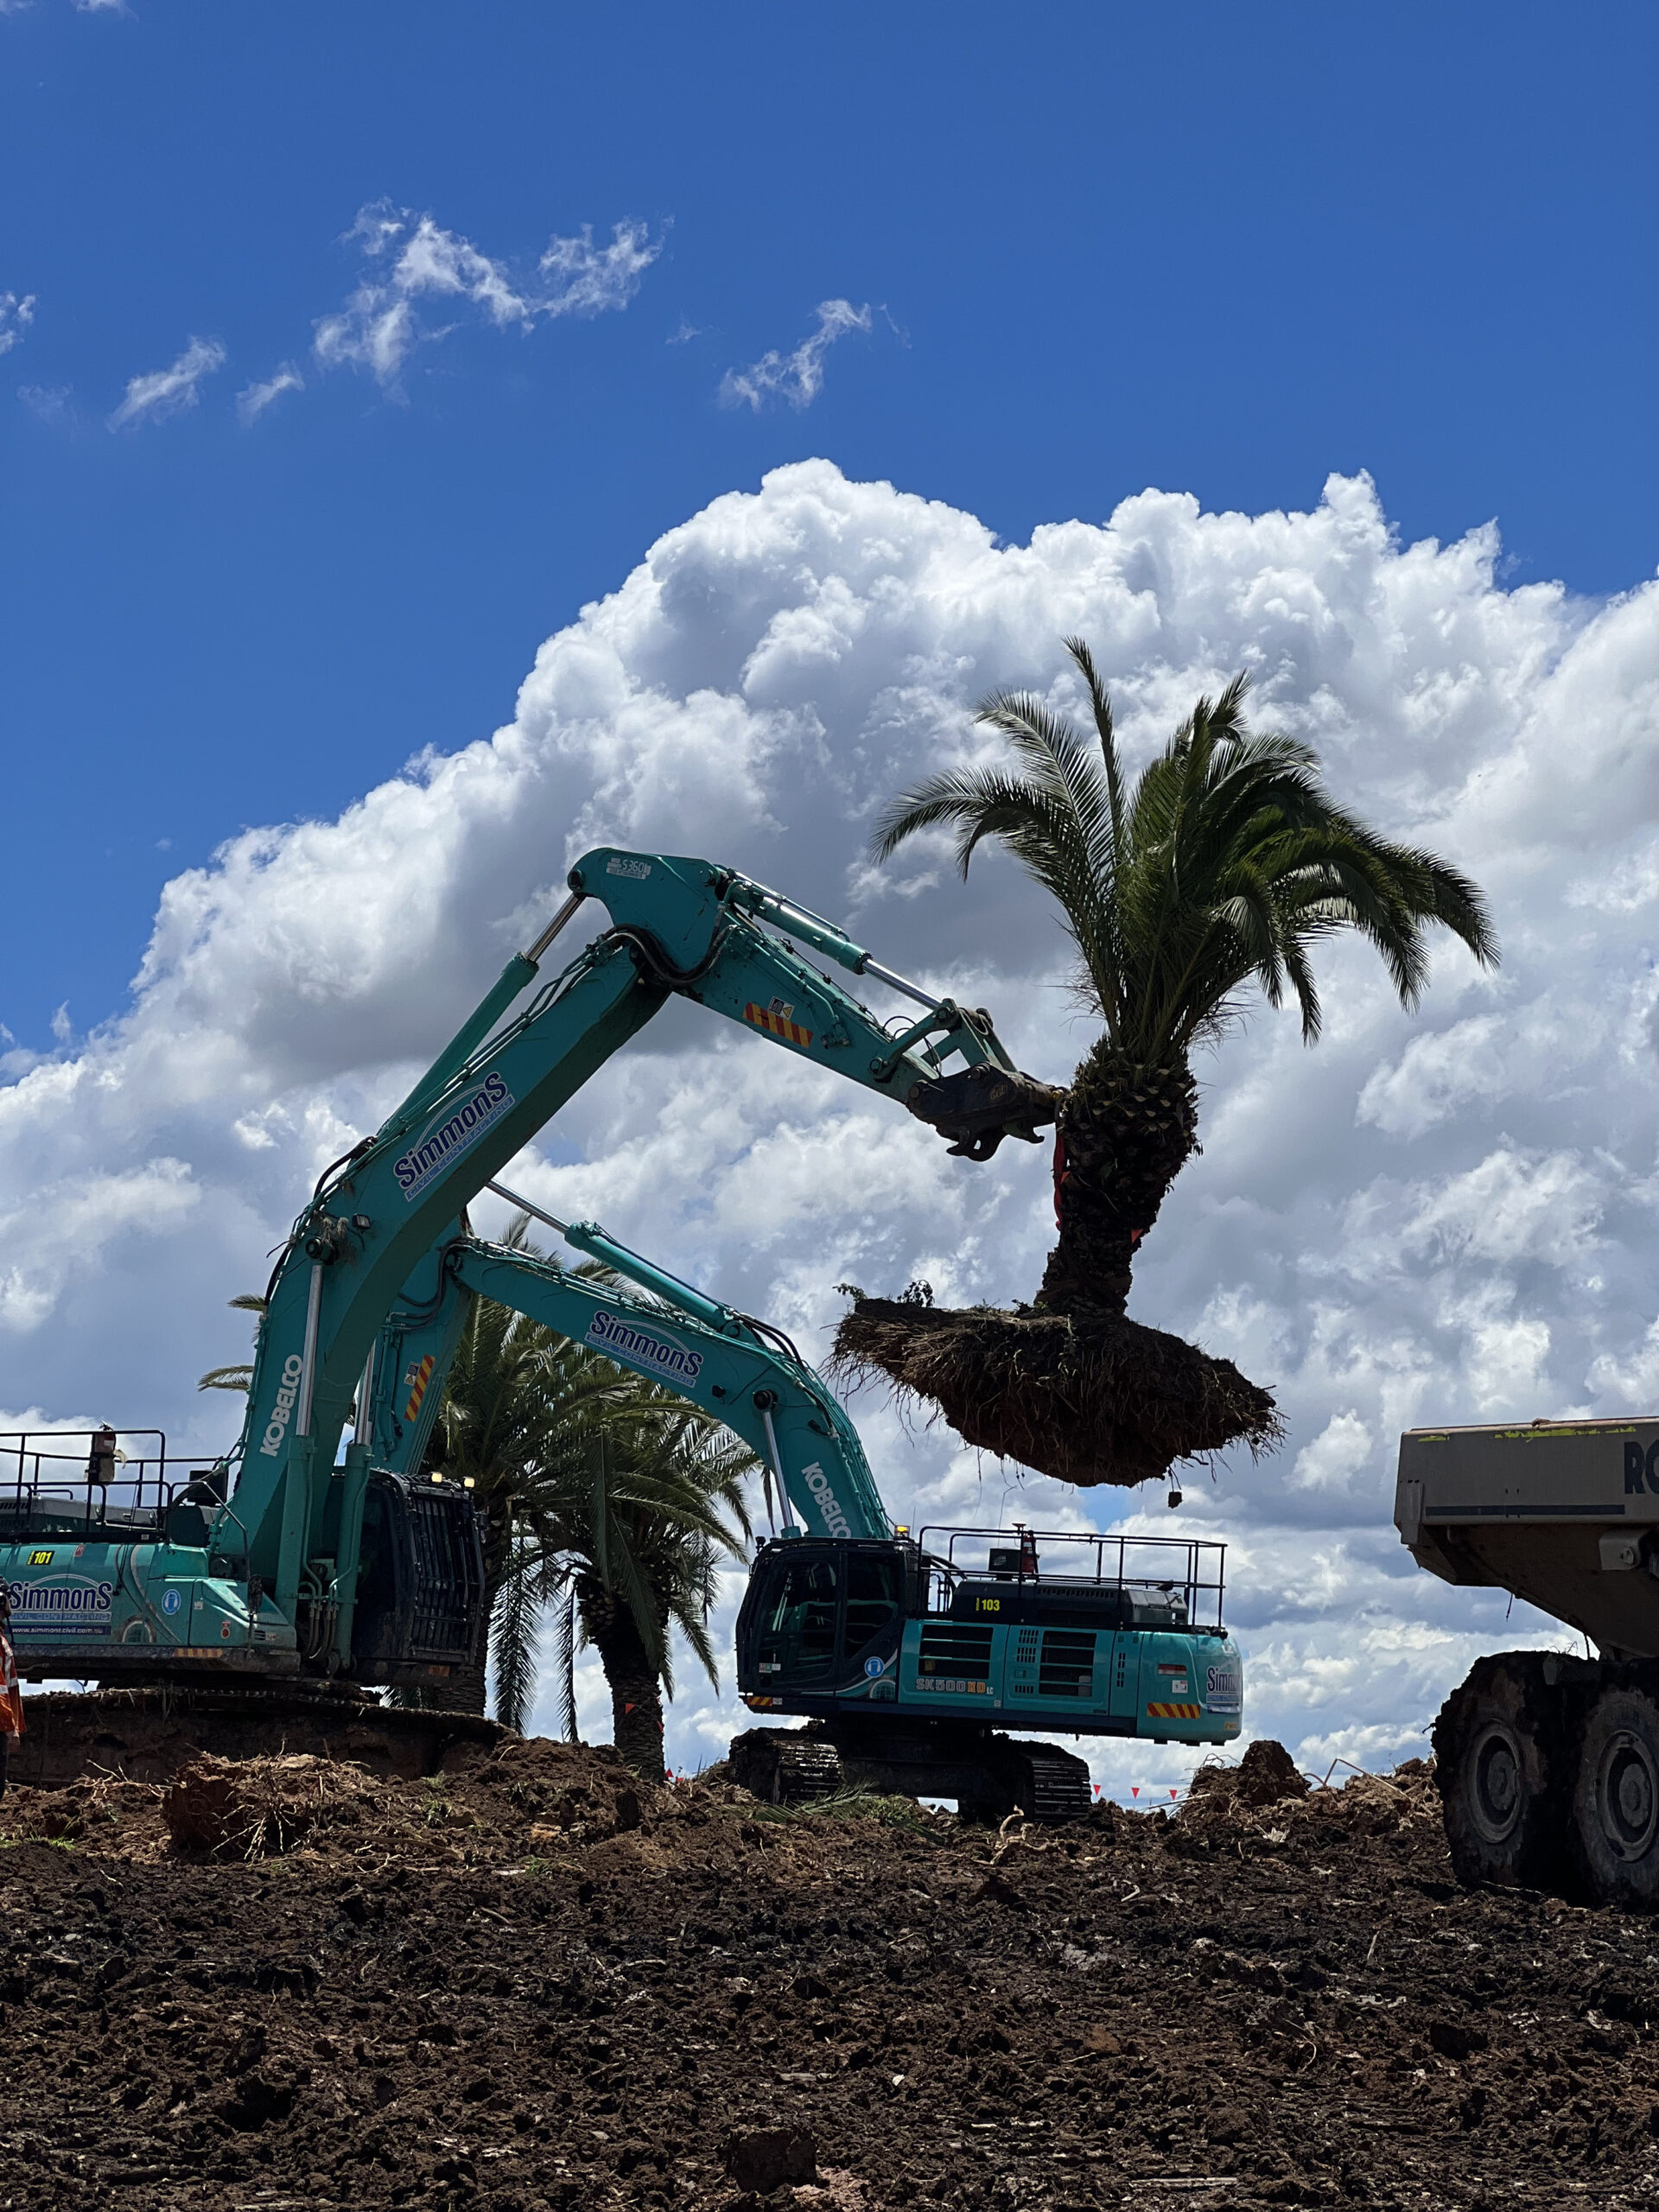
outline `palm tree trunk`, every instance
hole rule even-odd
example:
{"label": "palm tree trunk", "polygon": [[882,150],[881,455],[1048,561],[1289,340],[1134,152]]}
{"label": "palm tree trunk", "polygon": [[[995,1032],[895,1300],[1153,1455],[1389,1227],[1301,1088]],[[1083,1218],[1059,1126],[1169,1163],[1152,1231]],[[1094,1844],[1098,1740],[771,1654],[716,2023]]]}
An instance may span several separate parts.
{"label": "palm tree trunk", "polygon": [[659,1681],[626,1602],[595,1591],[582,1592],[580,1599],[587,1637],[599,1655],[613,1702],[613,1741],[626,1764],[638,1776],[654,1785],[661,1783],[664,1770],[664,1729]]}
{"label": "palm tree trunk", "polygon": [[445,1710],[483,1716],[486,1703],[486,1669],[480,1661],[469,1662],[455,1669],[441,1697],[435,1700]]}
{"label": "palm tree trunk", "polygon": [[1103,1038],[1080,1065],[1057,1118],[1055,1193],[1058,1236],[1035,1302],[1040,1309],[1073,1314],[1091,1311],[1122,1314],[1127,1304],[1135,1253],[1155,1220],[1169,1185],[1197,1147],[1197,1088],[1185,1057],[1154,1065],[1136,1062]]}

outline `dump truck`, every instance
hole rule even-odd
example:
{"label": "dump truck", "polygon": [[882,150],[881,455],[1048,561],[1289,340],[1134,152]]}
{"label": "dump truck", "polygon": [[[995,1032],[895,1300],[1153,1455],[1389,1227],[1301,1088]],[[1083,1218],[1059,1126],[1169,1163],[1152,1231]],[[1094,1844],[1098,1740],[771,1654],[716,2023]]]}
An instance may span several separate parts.
{"label": "dump truck", "polygon": [[1659,1908],[1659,1417],[1418,1429],[1401,1438],[1395,1521],[1418,1565],[1454,1586],[1505,1589],[1581,1632],[1586,1653],[1519,1649],[1483,1656],[1444,1705],[1433,1730],[1436,1769],[1453,1867],[1461,1881],[1526,1886],[1630,1910]]}

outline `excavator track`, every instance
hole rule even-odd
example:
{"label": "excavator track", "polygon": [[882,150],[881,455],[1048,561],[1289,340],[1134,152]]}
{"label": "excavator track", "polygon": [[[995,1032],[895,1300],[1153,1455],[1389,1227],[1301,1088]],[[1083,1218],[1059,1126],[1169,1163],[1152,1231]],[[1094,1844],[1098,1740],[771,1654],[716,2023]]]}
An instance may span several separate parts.
{"label": "excavator track", "polygon": [[734,1781],[763,1802],[778,1805],[797,1805],[830,1796],[846,1786],[841,1755],[833,1742],[808,1732],[761,1729],[750,1731],[733,1741],[728,1756]]}
{"label": "excavator track", "polygon": [[1019,1808],[1038,1824],[1053,1824],[1084,1817],[1091,1809],[1092,1789],[1089,1768],[1083,1759],[1052,1745],[1021,1741],[1009,1745],[1021,1770],[1018,1790]]}
{"label": "excavator track", "polygon": [[55,1789],[93,1771],[117,1771],[137,1781],[164,1782],[192,1758],[203,1754],[241,1758],[302,1751],[350,1759],[382,1774],[416,1777],[436,1774],[462,1746],[490,1750],[512,1732],[482,1715],[381,1706],[359,1697],[290,1684],[264,1688],[176,1686],[31,1695],[26,1701],[27,1732],[12,1748],[9,1773],[13,1782]]}
{"label": "excavator track", "polygon": [[1090,1810],[1092,1790],[1087,1763],[1052,1745],[1001,1736],[922,1735],[901,1722],[888,1731],[832,1722],[825,1733],[817,1721],[798,1730],[753,1729],[734,1739],[729,1755],[732,1780],[766,1803],[803,1804],[850,1787],[888,1794],[955,1798],[968,1818],[998,1820],[1018,1811],[1039,1824],[1055,1824],[1083,1817]]}

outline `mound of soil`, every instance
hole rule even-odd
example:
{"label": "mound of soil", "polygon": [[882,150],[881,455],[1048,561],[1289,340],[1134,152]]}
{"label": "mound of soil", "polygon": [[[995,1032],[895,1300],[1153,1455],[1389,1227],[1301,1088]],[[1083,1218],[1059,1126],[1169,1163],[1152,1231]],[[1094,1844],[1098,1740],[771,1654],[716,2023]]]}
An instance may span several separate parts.
{"label": "mound of soil", "polygon": [[169,1834],[177,1844],[245,1859],[284,1853],[322,1829],[337,1826],[375,1786],[368,1773],[348,1762],[299,1753],[242,1761],[206,1755],[184,1765],[162,1796],[162,1810]]}
{"label": "mound of soil", "polygon": [[[17,1789],[0,1805],[0,1975],[9,2092],[0,2121],[4,2196],[16,2212],[118,2205],[148,2212],[284,2212],[389,2206],[543,2212],[591,2206],[1076,2212],[1098,2206],[1194,2208],[1647,2205],[1659,2188],[1659,2111],[1649,2064],[1653,1926],[1517,1891],[1462,1894],[1450,1881],[1431,1774],[1421,1764],[1315,1790],[1259,1745],[1238,1770],[1213,1769],[1175,1819],[1107,1808],[1069,1828],[995,1834],[896,1800],[845,1799],[784,1815],[719,1782],[643,1790],[611,1753],[512,1738],[453,1747],[438,1775],[320,1777],[328,1811],[289,1848],[257,1854],[173,1835],[162,1781],[88,1774],[57,1790]],[[240,1777],[238,1802],[289,1802],[298,1769]]]}
{"label": "mound of soil", "polygon": [[1255,1454],[1276,1446],[1283,1432],[1274,1399],[1228,1361],[1211,1357],[1183,1339],[1105,1311],[1069,1315],[982,1308],[959,1310],[864,1297],[843,1317],[836,1333],[833,1367],[851,1380],[880,1374],[901,1392],[931,1402],[964,1441],[1078,1486],[1131,1486],[1164,1476],[1179,1460],[1203,1457],[1243,1440]]}

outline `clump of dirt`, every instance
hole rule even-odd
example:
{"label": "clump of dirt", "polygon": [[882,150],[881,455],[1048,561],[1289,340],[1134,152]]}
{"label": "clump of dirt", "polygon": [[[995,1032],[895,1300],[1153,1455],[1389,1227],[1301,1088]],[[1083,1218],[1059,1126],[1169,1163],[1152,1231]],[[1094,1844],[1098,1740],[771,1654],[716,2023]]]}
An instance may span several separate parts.
{"label": "clump of dirt", "polygon": [[1189,1790],[1189,1802],[1207,1798],[1224,1799],[1237,1806],[1261,1807],[1308,1796],[1311,1785],[1284,1747],[1272,1739],[1262,1738],[1249,1745],[1236,1767],[1215,1763],[1198,1769]]}
{"label": "clump of dirt", "polygon": [[[1514,1891],[1464,1893],[1452,1884],[1427,1767],[1306,1790],[1268,1746],[1208,1775],[1174,1818],[1109,1808],[1063,1829],[976,1828],[912,1804],[849,1799],[793,1813],[759,1804],[728,1782],[643,1789],[610,1752],[512,1738],[449,1748],[441,1773],[321,1777],[338,1813],[253,1859],[174,1840],[158,1782],[90,1775],[0,1802],[0,1987],[7,2055],[3,2195],[16,2212],[113,2202],[137,2212],[555,2211],[603,2206],[743,2212],[1079,2212],[1097,2206],[1263,2212],[1267,2207],[1645,2206],[1659,2187],[1659,2100],[1649,2081],[1652,1924]],[[248,1796],[290,1784],[267,1773],[245,1778]]]}
{"label": "clump of dirt", "polygon": [[314,1834],[353,1817],[363,1799],[374,1795],[374,1780],[362,1769],[346,1762],[299,1753],[241,1762],[208,1755],[185,1764],[162,1796],[162,1815],[171,1838],[181,1846],[246,1859],[285,1852]]}
{"label": "clump of dirt", "polygon": [[728,2136],[721,2152],[724,2169],[739,2188],[766,2196],[787,2183],[811,2183],[816,2180],[816,2144],[810,2132],[801,2128],[754,2130]]}
{"label": "clump of dirt", "polygon": [[1421,1830],[1437,1852],[1443,1848],[1440,1801],[1430,1764],[1410,1760],[1389,1777],[1355,1773],[1340,1789],[1313,1789],[1279,1744],[1265,1739],[1250,1745],[1237,1768],[1213,1765],[1198,1769],[1168,1843],[1178,1856],[1227,1847],[1230,1840],[1249,1838],[1277,1847],[1336,1825],[1375,1838]]}
{"label": "clump of dirt", "polygon": [[111,1830],[119,1831],[123,1848],[131,1855],[143,1855],[149,1842],[159,1851],[164,1840],[158,1812],[162,1792],[157,1786],[134,1781],[123,1773],[100,1770],[78,1778],[59,1790],[14,1787],[0,1808],[0,1830],[14,1840],[87,1844],[94,1849],[111,1839]]}
{"label": "clump of dirt", "polygon": [[854,1382],[880,1373],[901,1393],[931,1402],[966,1442],[1078,1486],[1131,1486],[1164,1476],[1179,1460],[1205,1457],[1242,1440],[1257,1455],[1280,1442],[1283,1427],[1273,1398],[1227,1360],[1213,1357],[1183,1339],[1108,1312],[1052,1314],[982,1307],[961,1310],[864,1296],[842,1317],[835,1342],[833,1370]]}
{"label": "clump of dirt", "polygon": [[184,1759],[166,1787],[102,1771],[54,1790],[15,1788],[0,1806],[0,1833],[15,1840],[67,1841],[145,1862],[172,1855],[248,1859],[300,1853],[308,1863],[377,1853],[461,1864],[477,1836],[526,1853],[602,1840],[640,1827],[652,1796],[612,1750],[518,1738],[500,1732],[493,1751],[467,1742],[449,1747],[438,1774],[413,1779],[381,1774],[350,1758],[294,1753],[235,1760],[211,1754]]}

